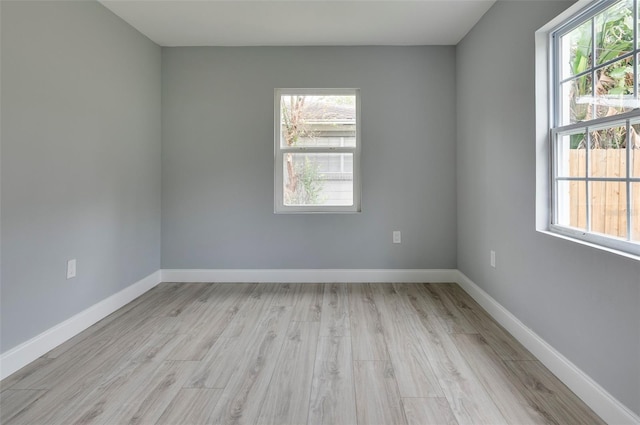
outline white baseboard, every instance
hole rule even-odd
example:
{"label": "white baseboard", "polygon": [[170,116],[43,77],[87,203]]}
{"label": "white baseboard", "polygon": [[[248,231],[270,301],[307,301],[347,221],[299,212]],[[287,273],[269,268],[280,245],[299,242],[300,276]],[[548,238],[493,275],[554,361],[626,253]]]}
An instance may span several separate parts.
{"label": "white baseboard", "polygon": [[161,282],[161,274],[159,270],[148,276],[66,320],[25,342],[5,352],[0,355],[0,379],[3,379],[45,354],[49,351],[76,335],[157,285]]}
{"label": "white baseboard", "polygon": [[430,282],[434,283],[455,282],[457,275],[457,270],[453,269],[163,269],[162,274],[162,282],[249,282],[272,283],[324,283],[343,282],[348,283],[355,282]]}
{"label": "white baseboard", "polygon": [[534,332],[526,326],[515,316],[461,272],[456,270],[457,275],[454,280],[492,316],[500,324],[521,343],[540,361],[605,421],[610,424],[640,424],[640,418],[609,393],[590,377]]}

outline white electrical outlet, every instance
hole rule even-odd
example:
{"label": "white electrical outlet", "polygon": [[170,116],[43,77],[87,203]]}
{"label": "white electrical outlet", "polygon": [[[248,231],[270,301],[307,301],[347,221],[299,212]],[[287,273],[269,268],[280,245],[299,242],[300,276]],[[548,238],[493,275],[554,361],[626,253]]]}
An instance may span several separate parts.
{"label": "white electrical outlet", "polygon": [[495,268],[496,266],[496,254],[494,250],[491,250],[490,253],[490,263],[491,267]]}
{"label": "white electrical outlet", "polygon": [[76,263],[76,259],[72,259],[67,262],[67,279],[70,279],[76,277],[76,268],[77,264]]}
{"label": "white electrical outlet", "polygon": [[401,242],[401,231],[393,231],[393,235],[392,239],[394,244],[400,244]]}

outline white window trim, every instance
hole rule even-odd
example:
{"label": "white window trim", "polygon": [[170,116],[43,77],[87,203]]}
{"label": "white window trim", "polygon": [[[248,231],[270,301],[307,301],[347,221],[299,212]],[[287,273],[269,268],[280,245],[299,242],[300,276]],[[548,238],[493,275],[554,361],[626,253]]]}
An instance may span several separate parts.
{"label": "white window trim", "polygon": [[[278,214],[331,213],[361,213],[361,121],[360,90],[355,88],[276,88],[274,92],[274,213]],[[346,147],[333,147],[329,148],[315,147],[282,147],[280,141],[281,137],[280,118],[280,100],[282,95],[356,95],[356,148]],[[289,206],[284,204],[283,155],[287,152],[310,153],[353,153],[353,205],[347,206],[327,206],[317,205]]]}
{"label": "white window trim", "polygon": [[[554,224],[556,203],[555,198],[555,145],[554,138],[561,126],[553,127],[556,123],[556,89],[557,71],[553,34],[573,23],[578,22],[588,15],[597,13],[613,4],[616,0],[579,0],[535,33],[535,64],[536,86],[535,90],[536,120],[536,230],[541,233],[628,258],[640,261],[640,244],[560,225]],[[640,111],[636,109],[630,112],[618,115],[615,120],[622,120],[639,117]],[[590,127],[601,123],[599,119],[591,122]],[[563,126],[564,129],[571,126]]]}

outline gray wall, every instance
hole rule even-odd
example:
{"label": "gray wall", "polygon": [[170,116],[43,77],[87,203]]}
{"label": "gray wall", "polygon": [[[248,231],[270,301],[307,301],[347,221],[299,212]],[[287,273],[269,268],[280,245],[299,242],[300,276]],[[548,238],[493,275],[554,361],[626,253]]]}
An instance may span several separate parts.
{"label": "gray wall", "polygon": [[[458,124],[457,131],[458,268],[554,347],[635,412],[640,412],[640,262],[535,232],[535,163],[536,151],[534,81],[534,32],[567,7],[571,3],[530,1],[502,2],[495,4],[457,47]],[[496,250],[496,269],[489,266],[490,249]]]}
{"label": "gray wall", "polygon": [[[96,2],[2,2],[1,24],[2,146],[1,171],[1,237],[2,253],[1,276],[1,350],[5,351],[31,338],[126,287],[160,268],[160,250],[161,49]],[[78,278],[66,280],[66,261],[73,258],[78,260]]]}
{"label": "gray wall", "polygon": [[[162,268],[456,268],[455,131],[455,51],[453,47],[398,47],[163,48]],[[274,215],[273,210],[273,96],[276,87],[353,87],[361,89],[362,119],[362,213],[341,215]],[[403,231],[402,245],[391,244],[392,229]]]}

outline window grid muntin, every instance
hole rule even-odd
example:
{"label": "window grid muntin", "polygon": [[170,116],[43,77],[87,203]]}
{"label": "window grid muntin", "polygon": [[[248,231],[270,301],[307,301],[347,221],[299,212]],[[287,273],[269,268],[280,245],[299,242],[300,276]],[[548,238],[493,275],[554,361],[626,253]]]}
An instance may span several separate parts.
{"label": "window grid muntin", "polygon": [[[624,60],[637,54],[639,49],[635,49],[635,50],[624,54],[597,66],[590,68],[587,70],[558,81],[558,84],[561,85],[574,79],[596,72],[601,69],[605,68],[610,65],[618,61]],[[634,91],[634,98],[637,93],[635,89]],[[595,50],[592,46],[592,51]]]}

